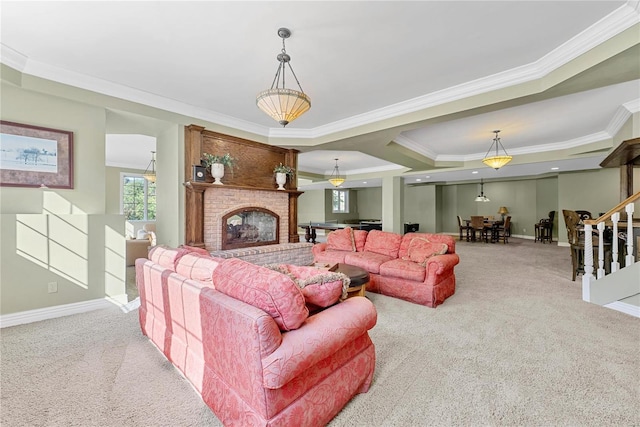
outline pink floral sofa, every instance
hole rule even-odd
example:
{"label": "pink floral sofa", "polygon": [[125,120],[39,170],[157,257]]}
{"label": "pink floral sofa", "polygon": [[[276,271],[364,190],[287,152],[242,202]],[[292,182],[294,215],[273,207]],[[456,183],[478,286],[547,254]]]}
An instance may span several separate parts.
{"label": "pink floral sofa", "polygon": [[[286,274],[237,259],[216,259],[188,248],[176,249],[155,246],[147,259],[136,259],[136,280],[140,295],[139,319],[142,331],[185,376],[224,425],[253,426],[321,426],[329,422],[354,395],[367,391],[372,380],[375,363],[375,350],[368,332],[377,322],[377,312],[367,298],[357,297],[337,303],[343,293],[344,280],[317,281],[299,267]],[[330,305],[310,316],[307,299],[313,300],[313,307]],[[306,286],[302,289],[295,283],[296,275],[301,275]]]}
{"label": "pink floral sofa", "polygon": [[348,227],[341,230],[332,231],[327,237],[327,242],[313,245],[314,262],[327,264],[342,263],[354,265],[369,271],[370,281],[365,290],[391,296],[431,307],[435,307],[455,293],[455,281],[454,266],[459,263],[459,257],[455,252],[455,241],[452,236],[441,234],[419,233],[408,233],[403,235],[376,230],[367,231],[361,230],[353,230]]}

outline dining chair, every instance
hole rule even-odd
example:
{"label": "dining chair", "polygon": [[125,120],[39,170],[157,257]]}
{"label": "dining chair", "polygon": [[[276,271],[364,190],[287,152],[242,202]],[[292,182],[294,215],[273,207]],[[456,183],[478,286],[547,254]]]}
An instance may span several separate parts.
{"label": "dining chair", "polygon": [[553,242],[553,225],[556,211],[549,211],[548,218],[544,218],[534,225],[535,234],[535,238],[534,242],[541,241],[543,244],[546,240],[551,243]]}
{"label": "dining chair", "polygon": [[498,241],[502,240],[504,244],[508,243],[508,239],[509,235],[511,216],[506,216],[503,224],[496,227],[494,235],[495,235],[495,241],[500,242]]}
{"label": "dining chair", "polygon": [[466,222],[462,220],[461,216],[458,215],[457,218],[459,226],[459,240],[462,241],[463,235],[463,231],[465,232],[466,236],[466,241],[470,241],[470,231],[471,227],[470,226],[466,224]]}
{"label": "dining chair", "polygon": [[581,220],[592,219],[592,215],[590,211],[582,210],[575,210],[575,212],[579,215],[580,219]]}
{"label": "dining chair", "polygon": [[[576,211],[568,210],[563,210],[563,214],[567,233],[568,242],[570,246],[572,267],[572,280],[575,281],[576,275],[582,272],[582,268],[581,265],[583,261],[582,259],[584,255],[584,243],[580,244],[580,233],[578,230],[578,225],[581,220],[580,216]],[[584,239],[582,239],[583,243]]]}
{"label": "dining chair", "polygon": [[480,232],[481,239],[484,239],[488,243],[488,230],[485,224],[483,216],[471,216],[470,231],[472,233],[471,236],[472,241],[476,241],[477,239],[476,237],[478,232]]}

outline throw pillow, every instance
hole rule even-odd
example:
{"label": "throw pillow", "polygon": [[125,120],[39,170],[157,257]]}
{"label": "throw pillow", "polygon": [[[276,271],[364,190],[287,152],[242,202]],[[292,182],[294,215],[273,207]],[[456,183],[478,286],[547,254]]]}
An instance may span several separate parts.
{"label": "throw pillow", "polygon": [[286,274],[296,283],[301,290],[307,304],[313,307],[325,308],[347,298],[347,290],[350,284],[350,278],[344,274],[335,272],[330,272],[324,269],[305,266],[299,266],[284,264],[264,265],[264,267]]}
{"label": "throw pillow", "polygon": [[368,234],[364,247],[364,252],[372,252],[394,258],[398,258],[398,252],[402,239],[402,235],[395,233],[376,230],[370,230]]}
{"label": "throw pillow", "polygon": [[236,258],[230,258],[220,263],[213,273],[213,286],[220,292],[254,306],[271,315],[281,330],[286,331],[299,328],[307,318],[309,313],[302,292],[289,276]]}
{"label": "throw pillow", "polygon": [[327,249],[341,250],[346,251],[356,251],[355,243],[353,235],[353,231],[351,227],[345,227],[347,228],[332,231],[328,234],[327,239]]}
{"label": "throw pillow", "polygon": [[425,238],[414,238],[409,245],[408,254],[410,260],[424,266],[426,265],[426,260],[433,256],[447,253],[448,247],[446,243],[439,243],[431,242]]}
{"label": "throw pillow", "polygon": [[368,231],[364,230],[353,230],[354,239],[357,253],[358,252],[360,252],[364,251],[365,244],[366,242]]}

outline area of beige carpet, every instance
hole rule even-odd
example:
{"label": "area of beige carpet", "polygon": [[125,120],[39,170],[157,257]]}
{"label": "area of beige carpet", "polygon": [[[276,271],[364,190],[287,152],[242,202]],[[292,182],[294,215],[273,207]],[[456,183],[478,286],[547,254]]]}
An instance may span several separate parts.
{"label": "area of beige carpet", "polygon": [[[436,310],[368,292],[378,311],[378,325],[370,332],[376,347],[376,373],[369,393],[358,395],[331,421],[330,426],[640,426],[640,319],[581,301],[580,281],[571,282],[569,249],[512,238],[509,245],[459,242],[461,264],[456,268],[457,292]],[[3,329],[1,333],[1,426],[212,426],[221,425],[192,388],[140,332],[136,311],[126,314],[115,308]]]}

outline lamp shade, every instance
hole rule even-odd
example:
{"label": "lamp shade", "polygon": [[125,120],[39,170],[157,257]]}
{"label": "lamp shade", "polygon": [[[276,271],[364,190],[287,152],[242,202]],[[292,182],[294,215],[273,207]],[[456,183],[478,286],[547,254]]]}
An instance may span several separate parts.
{"label": "lamp shade", "polygon": [[495,156],[487,157],[482,160],[483,163],[488,166],[497,170],[498,169],[502,167],[508,163],[512,160],[512,156],[508,155],[504,156]]}
{"label": "lamp shade", "polygon": [[503,206],[501,208],[500,206],[498,213],[504,215],[504,214],[508,214],[509,212],[507,208]]}
{"label": "lamp shade", "polygon": [[282,125],[285,126],[309,110],[311,105],[309,97],[302,92],[291,89],[281,88],[275,88],[261,91],[256,98],[256,105],[264,112]]}

